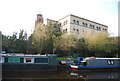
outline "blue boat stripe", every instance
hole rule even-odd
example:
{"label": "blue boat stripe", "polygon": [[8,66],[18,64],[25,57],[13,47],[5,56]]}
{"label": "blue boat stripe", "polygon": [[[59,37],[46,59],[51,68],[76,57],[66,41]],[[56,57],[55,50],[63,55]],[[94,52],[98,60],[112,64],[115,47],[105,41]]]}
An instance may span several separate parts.
{"label": "blue boat stripe", "polygon": [[120,68],[120,65],[113,65],[115,66],[111,65],[106,65],[108,66],[78,66],[78,68]]}

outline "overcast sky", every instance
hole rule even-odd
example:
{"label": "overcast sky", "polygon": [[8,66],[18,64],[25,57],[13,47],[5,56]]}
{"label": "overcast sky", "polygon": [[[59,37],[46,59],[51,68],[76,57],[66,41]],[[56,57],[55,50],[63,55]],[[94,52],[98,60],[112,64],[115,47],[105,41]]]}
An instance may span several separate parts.
{"label": "overcast sky", "polygon": [[81,17],[97,22],[108,26],[108,29],[109,33],[115,36],[119,35],[118,34],[118,1],[120,0],[0,0],[0,32],[1,30],[3,34],[8,35],[12,35],[14,31],[15,32],[19,32],[21,30],[19,29],[24,29],[29,35],[31,32],[31,31],[34,27],[35,20],[38,13],[42,13],[44,18],[50,18],[48,19],[58,20],[63,17],[69,14],[73,14],[77,16]]}

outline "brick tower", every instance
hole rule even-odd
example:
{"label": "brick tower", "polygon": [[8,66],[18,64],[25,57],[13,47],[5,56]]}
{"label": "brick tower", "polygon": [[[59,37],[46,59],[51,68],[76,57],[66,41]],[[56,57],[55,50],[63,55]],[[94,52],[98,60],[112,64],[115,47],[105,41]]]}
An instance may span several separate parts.
{"label": "brick tower", "polygon": [[35,22],[35,26],[40,23],[43,23],[43,19],[42,14],[37,14],[37,20]]}

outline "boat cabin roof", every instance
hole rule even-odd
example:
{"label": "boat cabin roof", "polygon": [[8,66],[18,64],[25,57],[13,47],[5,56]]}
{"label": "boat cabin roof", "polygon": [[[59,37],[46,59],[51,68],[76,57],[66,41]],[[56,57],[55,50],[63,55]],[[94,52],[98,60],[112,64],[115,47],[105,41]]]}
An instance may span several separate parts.
{"label": "boat cabin roof", "polygon": [[120,59],[120,58],[94,58],[97,59],[109,59],[107,60],[112,59]]}
{"label": "boat cabin roof", "polygon": [[49,55],[44,54],[46,55],[41,55],[37,54],[39,55],[27,54],[0,54],[0,56],[6,57],[10,56],[19,57],[47,57]]}
{"label": "boat cabin roof", "polygon": [[86,58],[81,62],[83,62],[87,60],[120,60],[120,58]]}

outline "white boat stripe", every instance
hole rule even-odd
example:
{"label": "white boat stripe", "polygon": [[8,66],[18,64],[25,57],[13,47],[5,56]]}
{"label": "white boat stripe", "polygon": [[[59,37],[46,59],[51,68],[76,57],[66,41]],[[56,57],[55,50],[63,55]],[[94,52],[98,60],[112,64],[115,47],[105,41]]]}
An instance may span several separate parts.
{"label": "white boat stripe", "polygon": [[71,68],[78,68],[78,66],[72,65],[71,64]]}

